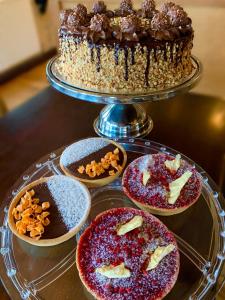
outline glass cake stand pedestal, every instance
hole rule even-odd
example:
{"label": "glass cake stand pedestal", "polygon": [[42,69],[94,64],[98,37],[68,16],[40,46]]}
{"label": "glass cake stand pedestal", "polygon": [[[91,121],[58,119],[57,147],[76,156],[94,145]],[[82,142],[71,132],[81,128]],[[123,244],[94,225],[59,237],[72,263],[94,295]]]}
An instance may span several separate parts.
{"label": "glass cake stand pedestal", "polygon": [[59,60],[58,55],[49,61],[46,70],[47,77],[51,85],[57,90],[73,98],[91,102],[107,104],[102,110],[96,120],[94,120],[94,128],[97,134],[104,137],[113,138],[132,138],[143,137],[150,133],[153,127],[153,122],[150,116],[146,112],[141,104],[150,101],[165,100],[173,97],[181,93],[187,92],[197,84],[201,76],[202,68],[200,61],[196,57],[192,56],[193,72],[178,84],[177,85],[167,89],[154,91],[141,94],[116,94],[104,93],[77,87],[64,80],[57,70],[56,66]]}

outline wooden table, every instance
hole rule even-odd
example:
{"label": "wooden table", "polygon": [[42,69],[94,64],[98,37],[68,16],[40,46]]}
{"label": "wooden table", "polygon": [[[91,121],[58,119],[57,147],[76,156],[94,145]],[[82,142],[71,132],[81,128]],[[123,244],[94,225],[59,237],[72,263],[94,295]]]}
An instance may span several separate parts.
{"label": "wooden table", "polygon": [[[48,88],[24,105],[16,110],[10,113],[0,120],[0,199],[3,199],[6,192],[21,174],[34,162],[44,155],[63,145],[68,144],[78,139],[89,136],[95,135],[92,124],[95,117],[97,116],[102,105],[93,104],[72,99],[57,92],[50,88]],[[151,115],[154,121],[154,126],[153,130],[147,138],[172,147],[188,156],[205,169],[210,175],[222,188],[224,184],[225,162],[225,102],[217,98],[190,93],[171,100],[145,104],[146,109]],[[9,298],[0,286],[0,299],[4,300]]]}

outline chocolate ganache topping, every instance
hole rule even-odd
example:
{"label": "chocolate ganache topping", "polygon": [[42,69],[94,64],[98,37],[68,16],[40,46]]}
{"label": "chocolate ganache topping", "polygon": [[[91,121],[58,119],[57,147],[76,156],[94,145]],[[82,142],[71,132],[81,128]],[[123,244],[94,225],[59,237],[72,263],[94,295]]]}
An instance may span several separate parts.
{"label": "chocolate ganache topping", "polygon": [[141,8],[142,15],[141,13],[142,17],[147,18],[152,18],[153,14],[156,10],[155,1],[153,0],[144,0],[142,4],[142,10]]}
{"label": "chocolate ganache topping", "polygon": [[73,13],[73,10],[71,9],[67,9],[69,10],[62,10],[60,13],[60,21],[62,25],[65,25],[67,23],[68,17],[69,15]]}
{"label": "chocolate ganache topping", "polygon": [[122,0],[120,4],[120,8],[122,12],[123,11],[132,12],[133,11],[133,7],[132,2],[131,0]]}
{"label": "chocolate ganache topping", "polygon": [[94,3],[93,7],[92,11],[93,9],[94,14],[101,14],[106,13],[106,9],[107,9],[105,4],[104,1],[99,1],[95,3]]}
{"label": "chocolate ganache topping", "polygon": [[84,25],[86,20],[82,16],[78,15],[74,12],[73,12],[68,16],[67,23],[68,25],[73,26],[76,28],[82,25]]}
{"label": "chocolate ganache topping", "polygon": [[141,24],[139,18],[135,15],[129,15],[129,16],[121,18],[121,25],[119,29],[116,30],[118,31],[114,31],[114,35],[117,39],[131,41],[138,41],[141,35]]}
{"label": "chocolate ganache topping", "polygon": [[171,23],[171,25],[175,27],[184,26],[189,25],[191,21],[189,17],[188,19],[187,13],[183,10],[183,8],[177,5],[175,5],[168,9],[167,15],[169,16]]}
{"label": "chocolate ganache topping", "polygon": [[109,30],[110,29],[110,25],[108,17],[104,15],[97,14],[96,16],[95,14],[91,20],[90,29],[96,32],[100,32],[104,31],[105,32]]}
{"label": "chocolate ganache topping", "polygon": [[130,0],[122,0],[120,4],[120,9],[115,11],[115,15],[118,16],[126,16],[131,14],[134,13],[132,1]]}
{"label": "chocolate ganache topping", "polygon": [[77,15],[84,18],[87,17],[87,9],[83,4],[79,4],[75,6],[74,11],[76,14]]}
{"label": "chocolate ganache topping", "polygon": [[155,13],[151,21],[151,27],[153,30],[157,30],[161,31],[159,30],[169,29],[170,27],[171,26],[169,17],[164,13],[162,12],[157,12],[159,13]]}
{"label": "chocolate ganache topping", "polygon": [[132,33],[132,34],[139,31],[140,29],[140,23],[138,18],[134,15],[129,15],[129,16],[121,18],[121,31],[125,33]]}
{"label": "chocolate ganache topping", "polygon": [[[169,12],[167,11],[169,10],[173,7],[175,6],[179,6],[172,2],[165,2],[167,3],[163,3],[160,8],[160,12],[161,11],[165,13]],[[180,5],[179,7],[181,8]]]}
{"label": "chocolate ganache topping", "polygon": [[151,36],[152,36],[157,40],[172,40],[177,37],[179,37],[179,30],[176,28],[175,27],[171,28],[171,24],[169,16],[163,12],[159,12],[155,13],[151,21]]}
{"label": "chocolate ganache topping", "polygon": [[143,1],[141,10],[137,11],[133,10],[132,1],[130,0],[121,0],[120,9],[113,12],[108,10],[104,2],[100,0],[93,5],[93,12],[88,14],[85,5],[79,4],[73,9],[62,11],[60,15],[61,25],[59,33],[61,37],[71,35],[75,38],[88,38],[88,40],[95,43],[101,40],[110,40],[110,43],[118,41],[142,41],[150,39],[171,41],[175,38],[183,37],[187,34],[192,34],[191,20],[187,15],[183,8],[171,2],[163,4],[158,12],[156,8],[154,0],[145,0]]}
{"label": "chocolate ganache topping", "polygon": [[[78,4],[73,10],[69,10],[69,14],[68,14],[66,22],[69,27],[69,30],[72,31],[74,30],[72,29],[78,29],[82,26],[88,25],[87,24],[88,20],[87,19],[87,9],[84,5],[80,4]],[[66,12],[65,14],[65,19],[66,17]],[[75,31],[76,33],[76,30]]]}
{"label": "chocolate ganache topping", "polygon": [[97,43],[100,40],[105,40],[110,38],[111,36],[111,30],[109,19],[105,14],[96,14],[91,18],[89,27],[82,30],[82,35],[86,38],[87,38],[89,42]]}

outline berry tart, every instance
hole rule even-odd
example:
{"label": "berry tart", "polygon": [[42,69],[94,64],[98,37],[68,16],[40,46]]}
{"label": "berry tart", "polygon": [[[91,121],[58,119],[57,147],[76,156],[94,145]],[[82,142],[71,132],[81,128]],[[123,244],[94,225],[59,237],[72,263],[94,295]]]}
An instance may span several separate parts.
{"label": "berry tart", "polygon": [[77,246],[76,259],[77,266],[81,280],[86,288],[96,299],[103,300],[157,300],[161,299],[167,295],[173,287],[177,279],[179,270],[180,260],[177,244],[173,235],[162,222],[147,212],[132,208],[124,207],[126,208],[115,208],[104,212],[97,216],[91,224],[81,236]]}
{"label": "berry tart", "polygon": [[158,153],[159,154],[146,155],[138,158],[129,164],[125,171],[124,171],[122,183],[124,192],[137,206],[154,214],[163,215],[171,215],[181,213],[195,203],[198,199],[201,193],[202,185],[201,175],[197,172],[195,168],[182,159],[181,158],[180,153],[174,157],[168,154]]}
{"label": "berry tart", "polygon": [[87,138],[74,143],[66,148],[63,152],[60,158],[60,164],[61,168],[65,174],[74,178],[84,183],[90,187],[96,187],[105,185],[115,180],[121,173],[125,166],[127,160],[127,156],[125,151],[121,145],[113,141],[103,138],[94,137],[92,138]]}
{"label": "berry tart", "polygon": [[91,198],[88,189],[80,182],[66,176],[60,175],[49,177],[41,178],[24,187],[15,197],[12,201],[9,208],[8,217],[9,226],[12,232],[18,237],[24,241],[37,246],[51,246],[59,244],[71,238],[76,234],[87,219],[90,209]]}
{"label": "berry tart", "polygon": [[193,70],[191,55],[191,50],[193,46],[193,32],[191,20],[182,7],[171,2],[164,4],[157,8],[154,0],[144,0],[139,10],[134,9],[131,0],[122,0],[119,9],[113,11],[109,11],[102,0],[95,3],[91,12],[87,12],[87,8],[83,4],[79,4],[72,9],[62,11],[60,15],[61,24],[59,32],[60,54],[57,69],[61,78],[73,85],[83,88],[112,93],[140,93],[167,88],[177,85],[190,75]]}

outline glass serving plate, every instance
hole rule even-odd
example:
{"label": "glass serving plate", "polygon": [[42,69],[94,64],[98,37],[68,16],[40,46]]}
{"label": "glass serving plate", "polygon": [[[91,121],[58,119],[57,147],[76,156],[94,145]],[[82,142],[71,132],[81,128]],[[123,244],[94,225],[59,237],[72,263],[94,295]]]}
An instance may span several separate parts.
{"label": "glass serving plate", "polygon": [[[108,185],[100,188],[91,189],[92,199],[92,207],[88,220],[76,237],[58,246],[43,248],[30,245],[12,235],[8,227],[7,218],[8,207],[11,199],[20,189],[32,181],[43,176],[49,176],[62,173],[59,164],[59,157],[64,147],[44,157],[38,162],[31,166],[18,180],[9,192],[2,205],[0,215],[0,275],[4,285],[12,299],[44,299],[49,300],[54,298],[71,300],[76,299],[82,300],[94,299],[84,288],[79,278],[75,263],[76,244],[82,231],[97,214],[110,208],[126,206],[136,207],[122,192],[120,178]],[[199,166],[195,166],[202,176],[203,184],[202,193],[197,203],[181,214],[167,217],[159,217],[176,236],[181,256],[181,264],[179,276],[176,284],[170,294],[164,298],[168,300],[175,300],[213,299],[221,287],[224,281],[220,274],[225,258],[225,212],[222,206],[224,199],[219,195],[215,184]],[[119,140],[126,150],[128,155],[128,162],[144,154],[162,152],[177,155],[176,151],[172,149],[151,141],[129,139]],[[191,165],[193,161],[182,155]]]}

